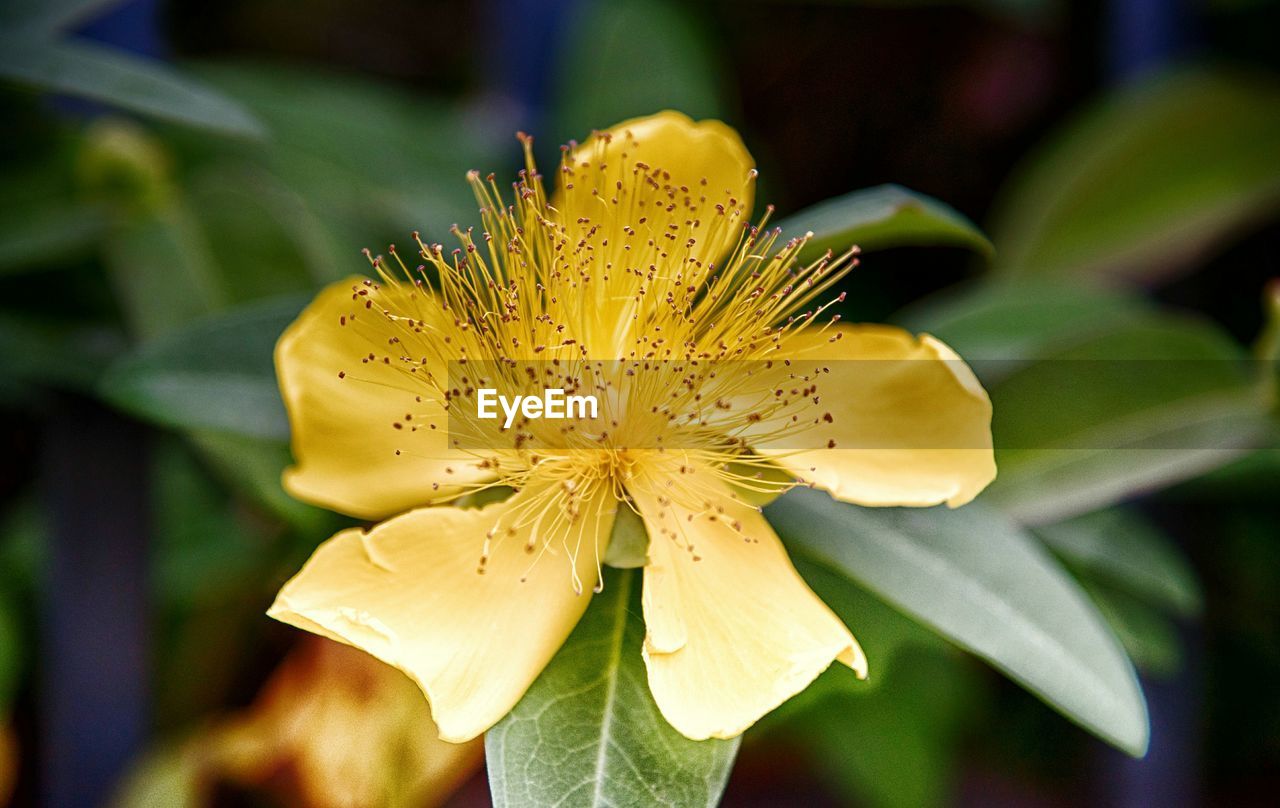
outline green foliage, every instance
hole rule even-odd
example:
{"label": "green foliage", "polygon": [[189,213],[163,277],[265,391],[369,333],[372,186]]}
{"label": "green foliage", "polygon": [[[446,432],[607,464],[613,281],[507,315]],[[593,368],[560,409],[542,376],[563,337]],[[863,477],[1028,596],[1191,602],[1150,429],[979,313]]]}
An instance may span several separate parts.
{"label": "green foliage", "polygon": [[605,128],[624,120],[666,109],[676,109],[695,118],[726,118],[725,92],[730,82],[711,48],[712,40],[701,32],[689,6],[662,0],[616,0],[612,2],[580,4],[579,16],[571,22],[555,71],[553,135],[561,141],[585,138],[591,130]]}
{"label": "green foliage", "polygon": [[643,521],[633,508],[623,503],[619,503],[603,563],[616,568],[625,569],[642,567],[647,563],[649,538]]}
{"label": "green foliage", "polygon": [[1126,508],[1110,508],[1058,523],[1037,528],[1035,532],[1051,549],[1073,567],[1128,593],[1149,604],[1182,616],[1195,616],[1202,610],[1202,597],[1199,585],[1189,563],[1156,527],[1134,510]]}
{"label": "green foliage", "polygon": [[[241,148],[240,155],[265,168],[287,191],[282,201],[285,209],[302,207],[307,212],[302,224],[315,231],[318,222],[329,236],[316,244],[326,246],[329,259],[347,254],[353,262],[361,261],[358,247],[380,244],[384,239],[408,240],[410,232],[419,228],[427,239],[446,241],[448,225],[476,219],[476,205],[464,174],[471,169],[506,169],[515,138],[498,137],[491,127],[480,127],[458,109],[367,80],[319,71],[239,64],[201,66],[196,75],[253,110],[272,129],[270,143]],[[336,280],[354,268],[344,262]]]}
{"label": "green foliage", "polygon": [[139,348],[112,366],[101,383],[100,392],[113,405],[142,418],[183,430],[222,432],[282,442],[288,439],[289,428],[275,378],[273,359],[274,344],[287,325],[298,315],[306,301],[291,297],[249,304],[212,317]]}
{"label": "green foliage", "polygon": [[717,804],[738,748],[738,741],[689,741],[665,722],[649,692],[641,651],[644,631],[639,615],[638,572],[606,569],[603,593],[596,595],[577,628],[513,711],[486,735],[485,748],[494,806],[608,806],[627,805],[708,806]]}
{"label": "green foliage", "polygon": [[12,385],[19,394],[22,388],[36,389],[48,387],[85,392],[92,391],[102,373],[103,367],[124,351],[124,336],[112,327],[78,321],[58,320],[0,312],[0,381],[0,385]]}
{"label": "green foliage", "polygon": [[1151,309],[1141,297],[1074,280],[1031,278],[1010,281],[985,279],[941,292],[900,312],[895,320],[910,331],[931,333],[941,339],[973,366],[987,385],[1027,362],[1043,357],[1049,349],[1076,342],[1102,331],[1110,330]]}
{"label": "green foliage", "polygon": [[850,684],[846,671],[835,671],[848,685],[842,690],[863,694],[880,688],[892,682],[900,669],[899,658],[914,649],[937,649],[947,647],[938,635],[879,598],[856,580],[803,547],[792,545],[792,562],[810,587],[852,631],[867,657],[871,672],[866,680]]}
{"label": "green foliage", "polygon": [[23,643],[21,634],[22,630],[14,614],[13,604],[9,602],[9,598],[5,590],[0,590],[0,714],[7,714],[18,683],[23,662],[22,653]]}
{"label": "green foliage", "polygon": [[799,489],[769,507],[769,518],[794,554],[806,556],[855,581],[959,645],[981,657],[1076,722],[1132,755],[1145,753],[1149,730],[1144,699],[1127,657],[1088,598],[1028,533],[997,513],[976,504],[952,512],[941,509],[866,509],[840,504],[821,493]]}
{"label": "green foliage", "polygon": [[961,246],[989,255],[993,249],[991,242],[964,216],[941,202],[897,185],[882,185],[827,200],[793,214],[776,223],[786,238],[799,237],[810,231],[815,235],[798,256],[802,260],[814,260],[830,249],[837,255],[855,244],[865,251],[912,245]]}
{"label": "green foliage", "polygon": [[1204,322],[1166,315],[1146,315],[1068,348],[1045,352],[1040,359],[991,387],[999,476],[984,498],[1027,524],[1044,524],[1091,511],[1224,465],[1259,441],[1269,428],[1265,418],[1266,397],[1241,349],[1217,329]]}
{"label": "green foliage", "polygon": [[811,751],[823,776],[851,803],[865,804],[879,808],[921,808],[947,804],[961,731],[979,707],[973,673],[950,653],[913,648],[904,657],[903,662],[878,689],[828,694],[795,720],[791,733],[797,743]]}
{"label": "green foliage", "polygon": [[1280,89],[1263,79],[1203,71],[1189,71],[1163,76],[1098,101],[1056,135],[1008,185],[990,229],[999,248],[998,269],[1010,275],[1125,275],[1137,278],[1161,278],[1193,261],[1224,235],[1280,204]]}
{"label": "green foliage", "polygon": [[40,90],[80,96],[136,112],[214,132],[245,137],[260,137],[264,135],[263,127],[245,108],[219,93],[159,62],[134,56],[91,43],[19,34],[0,37],[0,77]]}
{"label": "green foliage", "polygon": [[[89,255],[102,237],[106,228],[106,221],[100,208],[63,199],[37,198],[33,200],[24,197],[21,203],[5,204],[0,213],[0,275],[41,267]],[[5,191],[0,191],[0,199],[18,199],[17,194],[10,198]]]}
{"label": "green foliage", "polygon": [[333,513],[319,509],[292,497],[282,488],[281,473],[291,461],[290,447],[284,442],[265,440],[225,432],[193,431],[187,436],[221,479],[276,516],[305,536],[319,537],[336,532],[342,521]]}
{"label": "green foliage", "polygon": [[1154,676],[1168,676],[1176,673],[1182,663],[1182,651],[1175,626],[1164,614],[1144,601],[1087,574],[1080,576],[1080,582],[1123,646],[1134,664],[1145,673]]}

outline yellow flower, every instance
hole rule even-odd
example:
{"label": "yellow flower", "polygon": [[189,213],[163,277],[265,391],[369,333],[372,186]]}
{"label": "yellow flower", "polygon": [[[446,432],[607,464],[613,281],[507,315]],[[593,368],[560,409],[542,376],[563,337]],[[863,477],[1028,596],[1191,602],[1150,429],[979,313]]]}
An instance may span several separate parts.
{"label": "yellow flower", "polygon": [[[298,464],[286,472],[285,485],[295,496],[381,524],[340,533],[321,546],[269,610],[274,618],[360,648],[398,668],[420,685],[444,740],[465,741],[487,730],[513,707],[572,630],[601,581],[600,565],[619,507],[638,512],[650,537],[643,590],[647,679],[665,719],[690,739],[733,737],[808,684],[835,659],[865,677],[866,659],[850,632],[801,580],[753,498],[801,482],[861,505],[962,505],[993,479],[989,399],[966,366],[940,341],[884,326],[845,326],[828,314],[832,285],[854,262],[851,254],[798,264],[803,238],[788,240],[749,219],[756,171],[738,135],[723,124],[666,112],[627,122],[564,150],[554,196],[549,199],[525,142],[526,166],[505,202],[492,177],[469,176],[481,207],[483,230],[455,230],[457,248],[417,242],[425,266],[407,270],[396,253],[372,259],[376,280],[354,278],[326,289],[281,338],[275,356]],[[476,415],[477,388],[521,393],[552,387],[600,395],[600,414],[573,422],[523,417],[511,427]],[[480,508],[442,504],[497,485],[516,489],[509,498]]]}

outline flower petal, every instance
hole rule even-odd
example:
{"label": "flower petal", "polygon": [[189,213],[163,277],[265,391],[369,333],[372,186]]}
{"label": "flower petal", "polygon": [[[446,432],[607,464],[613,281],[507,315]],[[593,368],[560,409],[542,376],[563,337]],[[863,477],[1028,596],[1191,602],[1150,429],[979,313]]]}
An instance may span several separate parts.
{"label": "flower petal", "polygon": [[[612,499],[603,485],[576,494],[558,483],[534,482],[505,501],[474,510],[443,506],[418,509],[365,531],[345,530],[321,545],[299,574],[284,586],[268,614],[281,621],[360,648],[405,672],[426,694],[442,739],[463,743],[488,729],[511,709],[567,637],[585,609],[598,577],[598,557],[613,522]],[[491,547],[487,563],[481,563],[482,548]]]}
{"label": "flower petal", "polygon": [[834,659],[851,667],[860,678],[866,675],[866,657],[848,630],[808,587],[791,564],[777,536],[758,510],[732,499],[727,488],[702,466],[679,478],[680,489],[699,491],[692,501],[680,502],[639,486],[632,492],[650,533],[650,563],[645,567],[643,603],[647,634],[644,650],[650,688],[663,715],[681,733],[694,740],[736,737],[765,714],[809,685]]}
{"label": "flower petal", "polygon": [[[632,183],[637,161],[648,168],[641,172],[655,179],[649,186],[658,193],[641,206],[619,206],[615,231],[627,225],[665,245],[668,238],[683,251],[685,237],[691,236],[697,241],[690,254],[702,260],[717,261],[737,242],[744,222],[749,218],[754,194],[754,161],[736,131],[718,120],[694,121],[682,113],[668,110],[648,116],[630,119],[592,136],[566,159],[572,174],[565,174],[557,194],[556,207],[563,206],[564,222],[577,222],[582,216],[598,222],[601,210],[600,197],[608,200],[617,196],[618,183]],[[724,205],[724,215],[718,214],[716,205]],[[618,231],[613,240],[621,242],[623,234]]]}
{"label": "flower petal", "polygon": [[[814,411],[832,416],[832,422],[796,436],[776,437],[761,433],[751,438],[754,448],[803,481],[830,491],[837,499],[869,506],[929,506],[944,502],[953,508],[969,502],[994,479],[996,471],[992,447],[990,399],[968,366],[947,346],[928,334],[917,336],[890,326],[858,325],[798,334],[785,342],[781,353],[791,364],[775,363],[775,373],[786,373],[793,387],[798,379],[816,379],[819,408],[800,395],[809,419]],[[789,380],[773,379],[782,389]],[[830,440],[834,448],[820,448]],[[820,365],[825,371],[812,375]]]}
{"label": "flower petal", "polygon": [[[427,384],[410,375],[398,355],[388,354],[390,341],[405,335],[380,310],[389,289],[366,286],[364,279],[353,277],[326,287],[282,336],[276,346],[275,359],[282,394],[289,414],[296,465],[285,472],[284,485],[292,495],[363,519],[378,519],[436,500],[458,495],[460,485],[488,479],[491,475],[477,467],[474,457],[447,450],[447,428],[430,429],[423,421],[442,411],[438,398]],[[370,300],[379,300],[375,307],[365,308]]]}

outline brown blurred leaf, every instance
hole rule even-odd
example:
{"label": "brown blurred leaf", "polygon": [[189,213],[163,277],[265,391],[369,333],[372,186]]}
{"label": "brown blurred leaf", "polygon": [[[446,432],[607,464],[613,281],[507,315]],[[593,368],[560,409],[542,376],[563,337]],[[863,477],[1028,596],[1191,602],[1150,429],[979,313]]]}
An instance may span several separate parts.
{"label": "brown blurred leaf", "polygon": [[11,726],[7,725],[0,726],[0,806],[8,805],[16,778],[18,762],[18,753],[17,744]]}
{"label": "brown blurred leaf", "polygon": [[285,659],[248,710],[222,727],[215,735],[210,759],[221,778],[253,789],[264,788],[281,797],[286,804],[323,808],[366,806],[426,806],[439,804],[479,766],[483,750],[479,741],[458,746],[440,741],[426,701],[418,689],[400,672],[353,648],[319,638],[309,638]]}

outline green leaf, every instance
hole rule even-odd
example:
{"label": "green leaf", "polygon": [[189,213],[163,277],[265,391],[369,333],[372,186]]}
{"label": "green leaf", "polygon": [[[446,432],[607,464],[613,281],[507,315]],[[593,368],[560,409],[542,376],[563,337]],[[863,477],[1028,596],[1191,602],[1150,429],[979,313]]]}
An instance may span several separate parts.
{"label": "green leaf", "polygon": [[182,75],[160,62],[140,58],[94,44],[68,40],[52,41],[39,37],[7,36],[0,40],[0,76],[38,90],[77,95],[147,115],[220,133],[257,138],[265,134],[263,127],[247,109],[214,90]]}
{"label": "green leaf", "polygon": [[1177,672],[1182,662],[1182,651],[1176,629],[1169,619],[1147,604],[1131,596],[1085,576],[1079,581],[1126,650],[1135,665],[1145,673],[1156,676],[1168,676]]}
{"label": "green leaf", "polygon": [[722,62],[712,50],[714,39],[699,28],[688,6],[659,0],[616,0],[606,3],[588,3],[577,6],[581,14],[572,21],[555,70],[554,135],[561,140],[585,138],[593,129],[604,129],[624,120],[666,109],[677,109],[696,119],[706,117],[725,118],[724,92],[729,85]]}
{"label": "green leaf", "polygon": [[990,231],[999,249],[997,267],[1006,274],[1051,275],[1117,274],[1143,278],[1159,278],[1184,265],[1241,225],[1261,219],[1280,202],[1280,88],[1266,80],[1224,73],[1186,71],[1164,76],[1101,100],[1078,117],[1029,160],[1001,197]]}
{"label": "green leaf", "polygon": [[291,461],[290,447],[284,443],[226,433],[195,431],[187,435],[221,478],[251,499],[306,535],[319,536],[335,532],[339,527],[338,518],[332,513],[307,504],[289,495],[282,486],[282,473]]}
{"label": "green leaf", "polygon": [[242,306],[214,316],[139,348],[110,367],[99,388],[105,400],[138,417],[181,430],[218,432],[283,442],[289,439],[289,425],[277,387],[273,359],[274,346],[280,334],[295,319],[307,301],[292,296]]}
{"label": "green leaf", "polygon": [[220,64],[199,66],[195,71],[203,80],[246,105],[270,127],[272,139],[262,147],[242,148],[243,157],[262,161],[303,201],[310,215],[319,218],[334,234],[330,242],[349,252],[348,269],[366,267],[357,247],[374,245],[387,238],[406,239],[414,228],[438,240],[447,240],[449,225],[476,217],[476,201],[465,179],[466,170],[506,167],[518,147],[513,132],[497,132],[456,106],[356,77],[312,69],[287,69],[278,65]]}
{"label": "green leaf", "polygon": [[152,492],[156,539],[153,547],[154,580],[161,602],[168,608],[188,608],[196,604],[241,595],[244,582],[263,572],[266,543],[250,527],[239,520],[228,496],[200,466],[190,451],[174,438],[159,443],[153,455],[154,468]]}
{"label": "green leaf", "polygon": [[639,568],[647,565],[648,555],[649,537],[643,521],[633,508],[619,502],[603,564],[622,569]]}
{"label": "green leaf", "polygon": [[90,255],[106,231],[106,219],[99,208],[62,199],[37,199],[25,199],[22,204],[6,205],[0,216],[0,275],[50,266],[58,262],[66,262]]}
{"label": "green leaf", "polygon": [[486,757],[493,803],[498,808],[548,806],[628,806],[633,805],[708,806],[717,804],[737,752],[738,740],[691,741],[676,732],[661,715],[650,693],[641,652],[644,635],[634,571],[605,569],[604,592],[594,596],[588,610],[563,647],[509,715],[485,736]]}
{"label": "green leaf", "polygon": [[7,715],[14,693],[17,688],[23,665],[23,649],[24,645],[21,628],[14,614],[13,607],[4,591],[0,589],[0,715]]}
{"label": "green leaf", "polygon": [[959,509],[865,509],[838,503],[821,492],[799,489],[765,509],[772,523],[795,554],[802,554],[855,581],[965,649],[978,655],[1086,729],[1135,756],[1145,753],[1149,732],[1145,703],[1131,665],[1117,641],[1085,594],[1034,538],[1000,514],[976,504]]}
{"label": "green leaf", "polygon": [[1200,474],[1233,460],[1263,438],[1269,428],[1265,417],[1266,395],[1241,349],[1217,329],[1201,321],[1166,315],[1134,316],[1129,323],[1064,350],[1052,352],[990,388],[999,475],[985,497],[1026,524],[1046,524],[1091,511]]}
{"label": "green leaf", "polygon": [[1269,393],[1273,414],[1280,416],[1280,279],[1273,279],[1267,286],[1264,292],[1265,325],[1255,344],[1255,354],[1264,365],[1263,370],[1265,377],[1263,383]]}
{"label": "green leaf", "polygon": [[1138,597],[1146,603],[1183,615],[1197,615],[1202,607],[1202,597],[1199,585],[1189,563],[1156,526],[1130,508],[1110,508],[1058,523],[1039,527],[1034,531],[1051,549],[1072,567]]}
{"label": "green leaf", "polygon": [[[1043,356],[1048,350],[1084,340],[1100,331],[1109,330],[1150,309],[1146,302],[1138,296],[1074,281],[1043,279],[1022,279],[998,281],[983,280],[940,292],[900,312],[893,320],[911,331],[930,333],[944,341],[966,360],[979,362],[975,369],[988,384],[994,371],[1003,376],[1020,364]],[[981,360],[999,360],[984,364]]]}
{"label": "green leaf", "polygon": [[978,686],[972,666],[963,665],[957,654],[912,649],[898,669],[876,690],[830,694],[793,722],[797,725],[788,735],[808,751],[818,770],[845,798],[846,804],[870,805],[874,808],[922,808],[947,804],[961,741],[961,732],[974,716]]}
{"label": "green leaf", "polygon": [[133,332],[145,340],[181,329],[193,320],[217,310],[227,303],[226,286],[220,277],[200,222],[181,200],[175,198],[160,209],[142,212],[119,224],[106,241],[104,258],[114,286]]}
{"label": "green leaf", "polygon": [[111,327],[90,324],[83,321],[53,320],[21,315],[0,313],[0,375],[5,381],[74,390],[81,392],[90,390],[97,384],[104,366],[120,355],[125,347],[125,336]]}
{"label": "green leaf", "polygon": [[873,669],[867,680],[855,681],[844,668],[836,671],[846,690],[861,693],[876,690],[893,681],[897,673],[900,655],[916,648],[944,648],[946,644],[934,633],[878,598],[861,585],[827,564],[823,559],[812,555],[803,547],[792,547],[792,561],[806,582],[822,600],[852,631]]}
{"label": "green leaf", "polygon": [[776,223],[786,238],[799,237],[810,231],[815,234],[798,257],[802,260],[813,260],[829,249],[838,254],[856,244],[864,251],[906,246],[950,246],[967,247],[989,256],[993,248],[986,236],[964,216],[938,200],[896,185],[882,185],[829,199],[793,214]]}

